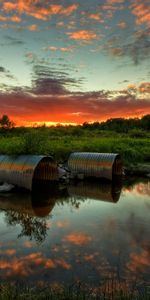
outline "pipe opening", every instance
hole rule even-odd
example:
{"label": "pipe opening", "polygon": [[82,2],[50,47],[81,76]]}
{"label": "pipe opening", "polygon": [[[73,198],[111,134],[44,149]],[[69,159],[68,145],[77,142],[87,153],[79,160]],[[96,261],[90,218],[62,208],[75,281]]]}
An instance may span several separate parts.
{"label": "pipe opening", "polygon": [[34,171],[32,182],[32,184],[38,183],[37,182],[42,184],[42,182],[49,181],[54,181],[58,180],[58,169],[56,163],[52,158],[48,157],[43,157],[37,165]]}
{"label": "pipe opening", "polygon": [[122,175],[122,166],[123,168],[122,161],[120,155],[117,155],[114,161],[112,171],[112,175],[114,176],[117,175],[115,176]]}

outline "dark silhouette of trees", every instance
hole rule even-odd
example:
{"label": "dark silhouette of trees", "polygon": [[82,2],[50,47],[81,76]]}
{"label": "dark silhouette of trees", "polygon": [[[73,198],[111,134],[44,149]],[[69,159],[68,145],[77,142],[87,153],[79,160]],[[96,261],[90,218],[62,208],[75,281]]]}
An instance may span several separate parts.
{"label": "dark silhouette of trees", "polygon": [[83,123],[82,128],[85,129],[91,129],[108,130],[117,132],[122,133],[127,133],[131,130],[144,130],[149,131],[150,129],[150,115],[146,115],[141,118],[142,119],[136,118],[125,119],[123,118],[113,118],[109,119],[106,121],[101,123],[97,122],[91,123],[86,123],[88,122]]}
{"label": "dark silhouette of trees", "polygon": [[9,119],[10,118],[6,115],[3,115],[1,119],[0,120],[0,127],[3,129],[10,129],[14,127],[15,125],[15,123]]}
{"label": "dark silhouette of trees", "polygon": [[142,129],[146,130],[150,130],[150,115],[145,115],[141,120],[141,125]]}

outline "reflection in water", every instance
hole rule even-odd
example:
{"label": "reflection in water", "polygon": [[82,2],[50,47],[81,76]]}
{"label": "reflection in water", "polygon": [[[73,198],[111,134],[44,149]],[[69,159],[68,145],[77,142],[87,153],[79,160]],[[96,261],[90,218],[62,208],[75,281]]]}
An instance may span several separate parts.
{"label": "reflection in water", "polygon": [[34,239],[39,242],[43,242],[46,238],[47,226],[45,217],[49,215],[55,205],[56,197],[55,193],[56,189],[50,186],[48,190],[46,187],[45,191],[41,190],[35,191],[31,194],[29,192],[18,190],[20,191],[12,193],[6,194],[2,194],[0,197],[0,209],[5,211],[5,215],[6,221],[8,225],[14,226],[18,224],[21,226],[21,232],[18,236],[18,238],[25,236],[29,236],[30,240]]}
{"label": "reflection in water", "polygon": [[[52,284],[57,282],[70,284],[73,280],[79,280],[85,282],[91,286],[97,286],[105,280],[110,286],[114,282],[119,281],[124,288],[131,287],[136,284],[136,288],[140,289],[149,284],[149,267],[150,263],[149,254],[149,212],[147,208],[149,204],[149,186],[147,182],[141,181],[136,184],[132,182],[125,184],[121,192],[121,186],[120,182],[104,183],[82,181],[66,186],[61,185],[52,186],[48,185],[34,190],[32,194],[22,192],[0,195],[0,212],[5,218],[0,230],[6,228],[4,232],[7,232],[6,222],[9,227],[10,235],[2,238],[2,259],[0,263],[2,267],[2,279],[18,280],[18,278],[35,283],[42,281],[48,284]],[[21,238],[17,240],[16,246],[16,234]],[[101,201],[93,201],[97,199]]]}
{"label": "reflection in water", "polygon": [[26,236],[30,238],[31,241],[33,239],[38,242],[42,242],[45,240],[46,236],[47,229],[46,222],[45,220],[40,220],[36,218],[25,213],[20,213],[16,211],[7,211],[6,214],[6,222],[7,224],[12,226],[19,225],[21,226],[21,232],[18,236],[18,238],[20,238]]}
{"label": "reflection in water", "polygon": [[44,217],[48,216],[54,208],[56,201],[63,205],[67,202],[71,203],[72,206],[79,208],[80,202],[85,201],[85,198],[90,198],[98,200],[113,202],[118,201],[120,195],[121,189],[121,185],[120,181],[111,183],[106,181],[106,182],[101,183],[97,181],[96,182],[92,181],[84,181],[82,182],[78,182],[75,184],[71,184],[67,187],[60,187],[58,184],[42,183],[42,187],[38,182],[34,183],[33,187],[32,195],[31,193],[19,190],[17,192],[5,194],[0,195],[0,209],[5,211],[6,221],[8,225],[14,226],[18,224],[21,226],[22,230],[18,237],[28,236],[31,240],[34,239],[39,242],[45,241],[47,229],[46,220]]}
{"label": "reflection in water", "polygon": [[111,183],[107,181],[102,182],[104,181],[99,182],[98,180],[96,181],[90,180],[92,181],[83,180],[85,181],[77,181],[75,185],[75,183],[69,185],[68,187],[68,191],[70,196],[74,196],[75,198],[80,197],[85,199],[86,198],[97,200],[112,202],[114,202],[114,203],[118,201],[120,196],[122,185],[122,180],[117,179],[117,180],[111,182]]}

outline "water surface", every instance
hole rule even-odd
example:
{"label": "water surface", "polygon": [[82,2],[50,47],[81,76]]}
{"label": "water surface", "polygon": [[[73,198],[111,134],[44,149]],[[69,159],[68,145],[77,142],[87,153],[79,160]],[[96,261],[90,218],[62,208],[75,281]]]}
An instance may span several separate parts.
{"label": "water surface", "polygon": [[0,273],[2,280],[25,282],[31,284],[45,284],[52,285],[61,284],[68,285],[74,282],[80,281],[95,287],[99,286],[104,281],[114,280],[130,286],[136,285],[140,289],[149,285],[150,259],[149,223],[150,219],[150,182],[145,179],[140,179],[136,180],[130,179],[121,186],[121,182],[115,182],[112,184],[104,182],[81,182],[67,186],[51,187],[44,192],[36,192],[32,194],[22,191],[0,194],[0,233],[1,237],[0,244],[0,263],[1,269]]}

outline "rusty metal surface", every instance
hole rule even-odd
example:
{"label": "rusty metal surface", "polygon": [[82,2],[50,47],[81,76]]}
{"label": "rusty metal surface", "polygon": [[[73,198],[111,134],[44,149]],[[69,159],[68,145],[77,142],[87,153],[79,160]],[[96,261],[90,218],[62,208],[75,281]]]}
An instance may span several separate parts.
{"label": "rusty metal surface", "polygon": [[70,154],[68,161],[68,167],[72,174],[76,175],[79,174],[84,174],[85,177],[101,177],[106,178],[112,180],[112,176],[114,172],[115,173],[120,176],[122,172],[121,161],[120,157],[118,154],[110,153],[99,153],[79,152],[75,152]]}
{"label": "rusty metal surface", "polygon": [[32,190],[32,181],[36,179],[45,180],[57,180],[58,178],[58,172],[56,163],[53,160],[50,156],[34,155],[24,155],[16,156],[0,155],[0,182],[5,182],[10,183],[17,186],[26,188],[30,190]]}

